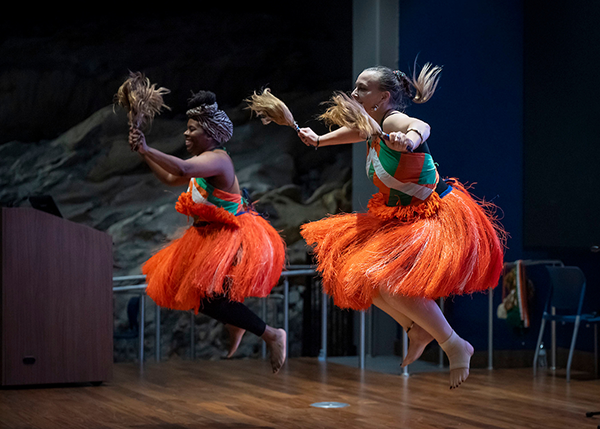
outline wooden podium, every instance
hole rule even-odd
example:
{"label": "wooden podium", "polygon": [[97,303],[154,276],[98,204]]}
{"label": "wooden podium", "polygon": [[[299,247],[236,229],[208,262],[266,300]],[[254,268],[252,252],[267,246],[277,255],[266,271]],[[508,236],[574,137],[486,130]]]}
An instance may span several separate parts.
{"label": "wooden podium", "polygon": [[113,362],[112,239],[108,234],[93,229],[32,208],[0,208],[0,384],[4,386],[61,383],[103,382],[111,379]]}

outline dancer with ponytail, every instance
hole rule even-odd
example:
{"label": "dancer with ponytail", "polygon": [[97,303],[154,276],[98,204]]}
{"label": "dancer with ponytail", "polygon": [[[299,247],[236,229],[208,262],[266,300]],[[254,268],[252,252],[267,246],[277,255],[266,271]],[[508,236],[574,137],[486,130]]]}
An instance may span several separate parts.
{"label": "dancer with ponytail", "polygon": [[435,338],[448,357],[450,366],[450,388],[457,388],[468,376],[473,347],[455,333],[434,300],[441,297],[484,291],[497,285],[502,268],[504,231],[494,217],[492,204],[476,200],[458,180],[440,178],[427,143],[430,133],[429,124],[402,113],[407,101],[426,103],[435,91],[441,69],[428,63],[422,69],[418,76],[409,77],[402,72],[380,67],[366,69],[358,77],[351,97],[341,94],[336,95],[321,119],[340,128],[319,136],[311,128],[299,128],[298,135],[307,146],[319,147],[367,141],[367,174],[379,190],[369,201],[367,213],[336,214],[302,226],[301,233],[308,244],[313,246],[325,290],[339,307],[365,311],[373,304],[391,316],[407,331],[409,340],[408,353],[401,365],[406,366],[419,358],[427,344]]}
{"label": "dancer with ponytail", "polygon": [[273,372],[277,373],[285,361],[286,335],[284,330],[270,327],[243,303],[245,297],[265,297],[278,282],[285,262],[285,246],[283,240],[270,224],[257,213],[241,195],[232,160],[222,145],[232,137],[233,126],[226,113],[218,108],[215,94],[209,91],[200,91],[189,100],[187,129],[184,133],[186,147],[192,158],[185,160],[166,154],[148,146],[143,132],[135,126],[130,127],[129,142],[133,151],[137,151],[162,183],[174,186],[188,185],[187,191],[181,194],[175,206],[177,211],[193,219],[193,224],[183,234],[151,257],[142,268],[147,277],[147,293],[158,305],[173,309],[201,312],[226,324],[231,337],[228,358],[235,352],[245,331],[249,331],[265,340],[270,351]]}

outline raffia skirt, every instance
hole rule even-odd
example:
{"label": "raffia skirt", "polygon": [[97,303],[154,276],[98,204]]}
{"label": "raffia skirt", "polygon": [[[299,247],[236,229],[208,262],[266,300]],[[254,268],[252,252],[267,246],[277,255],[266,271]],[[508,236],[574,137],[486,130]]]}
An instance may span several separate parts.
{"label": "raffia skirt", "polygon": [[442,198],[436,192],[419,205],[386,207],[382,193],[375,194],[369,202],[368,212],[331,215],[321,220],[304,224],[301,228],[301,234],[308,244],[313,246],[318,270],[322,276],[324,289],[338,307],[359,310],[367,309],[380,289],[390,294],[434,299],[486,290],[497,285],[502,271],[505,233],[494,214],[496,207],[488,202],[478,201],[456,179],[448,179],[453,189]]}
{"label": "raffia skirt", "polygon": [[241,214],[234,215],[219,207],[193,203],[189,194],[181,194],[176,206],[177,211],[195,218],[194,226],[189,227],[180,238],[175,239],[156,253],[143,265],[142,272],[146,275],[147,285],[147,294],[160,306],[173,309],[198,311],[201,299],[214,296],[227,296],[231,301],[243,302],[246,297],[265,297],[278,282],[285,262],[285,243],[275,229],[255,211],[251,210]]}

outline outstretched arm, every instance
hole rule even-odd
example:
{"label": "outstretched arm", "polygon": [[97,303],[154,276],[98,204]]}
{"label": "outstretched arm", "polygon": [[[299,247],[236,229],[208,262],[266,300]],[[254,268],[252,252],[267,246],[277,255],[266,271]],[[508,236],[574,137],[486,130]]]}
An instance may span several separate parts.
{"label": "outstretched arm", "polygon": [[333,131],[320,136],[315,133],[311,128],[303,128],[299,129],[298,134],[303,143],[309,146],[318,147],[345,144],[356,143],[365,140],[357,130],[352,129],[345,127],[341,127]]}

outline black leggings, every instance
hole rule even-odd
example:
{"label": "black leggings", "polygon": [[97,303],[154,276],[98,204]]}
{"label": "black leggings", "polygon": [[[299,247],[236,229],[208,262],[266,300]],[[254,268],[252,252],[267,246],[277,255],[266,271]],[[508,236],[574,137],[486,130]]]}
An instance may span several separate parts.
{"label": "black leggings", "polygon": [[231,301],[226,297],[222,296],[205,298],[200,301],[199,311],[204,314],[213,318],[225,324],[229,324],[246,330],[260,337],[264,334],[266,328],[266,324],[262,319],[246,306],[243,303]]}

